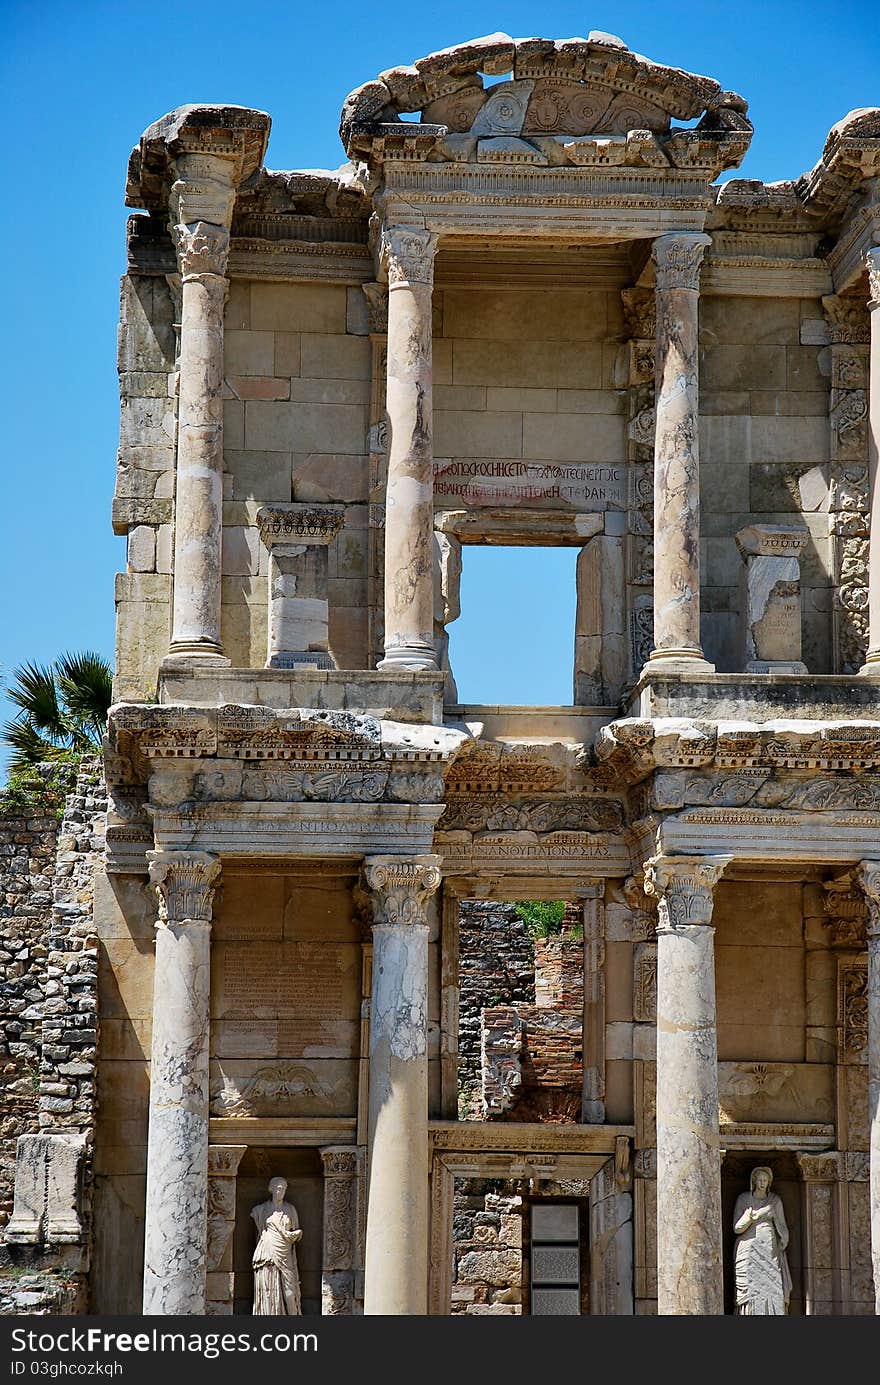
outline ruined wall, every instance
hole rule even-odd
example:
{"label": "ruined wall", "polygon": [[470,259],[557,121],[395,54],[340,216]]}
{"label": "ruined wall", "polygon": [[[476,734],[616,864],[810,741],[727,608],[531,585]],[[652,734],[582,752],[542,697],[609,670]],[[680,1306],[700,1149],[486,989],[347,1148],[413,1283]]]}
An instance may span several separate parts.
{"label": "ruined wall", "polygon": [[535,988],[534,944],[512,904],[468,900],[461,902],[459,920],[459,1025],[458,1074],[463,1103],[462,1116],[480,1117],[481,1029],[481,1012],[486,1006],[534,1002]]}
{"label": "ruined wall", "polygon": [[[55,810],[45,817],[7,820],[0,831],[11,867],[5,879],[3,952],[9,954],[3,990],[6,1084],[0,1103],[3,1138],[0,1226],[7,1227],[12,1211],[17,1137],[39,1134],[50,1139],[47,1147],[30,1146],[21,1171],[22,1209],[29,1212],[44,1176],[41,1159],[55,1160],[51,1139],[59,1137],[56,1203],[48,1207],[48,1218],[34,1225],[33,1235],[0,1237],[0,1314],[84,1311],[91,1219],[91,1151],[95,1123],[98,1016],[96,940],[92,920],[92,874],[104,845],[106,793],[98,760],[81,761],[71,793],[66,797],[60,824]],[[41,766],[46,783],[58,785],[58,766]]]}

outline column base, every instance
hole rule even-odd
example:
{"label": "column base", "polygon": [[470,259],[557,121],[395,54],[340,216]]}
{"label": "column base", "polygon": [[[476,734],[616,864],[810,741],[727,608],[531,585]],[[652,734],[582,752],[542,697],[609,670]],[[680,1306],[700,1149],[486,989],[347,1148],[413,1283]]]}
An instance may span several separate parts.
{"label": "column base", "polygon": [[273,654],[267,659],[265,667],[269,669],[301,669],[336,670],[336,664],[332,655],[326,651],[305,651],[303,652],[281,652]]}
{"label": "column base", "polygon": [[399,671],[405,669],[413,671],[438,671],[436,656],[433,646],[414,644],[408,645],[402,644],[391,650],[386,650],[384,657],[377,665],[377,670]]}
{"label": "column base", "polygon": [[658,672],[681,674],[707,674],[716,672],[715,666],[704,658],[702,650],[698,648],[652,650],[641,674]]}
{"label": "column base", "polygon": [[869,649],[867,652],[865,662],[858,671],[857,676],[861,678],[873,678],[880,679],[880,649]]}
{"label": "column base", "polygon": [[209,667],[222,668],[231,667],[231,660],[223,654],[222,646],[203,642],[179,642],[172,644],[160,667],[160,672],[183,667]]}

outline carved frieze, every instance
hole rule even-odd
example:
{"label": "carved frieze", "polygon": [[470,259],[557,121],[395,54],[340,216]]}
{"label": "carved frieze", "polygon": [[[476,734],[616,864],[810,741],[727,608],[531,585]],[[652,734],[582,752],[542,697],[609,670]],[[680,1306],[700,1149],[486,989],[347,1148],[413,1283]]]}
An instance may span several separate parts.
{"label": "carved frieze", "polygon": [[339,1084],[324,1080],[311,1068],[302,1062],[284,1061],[262,1067],[244,1077],[239,1077],[227,1072],[222,1073],[220,1081],[212,1088],[210,1109],[213,1116],[238,1119],[297,1114],[305,1101],[310,1111],[325,1112],[332,1109]]}
{"label": "carved frieze", "polygon": [[642,1023],[656,1023],[657,983],[657,947],[655,942],[642,942],[637,944],[634,950],[633,1003],[633,1020]]}
{"label": "carved frieze", "polygon": [[507,796],[450,796],[438,824],[438,830],[442,832],[461,830],[470,832],[521,831],[545,832],[562,830],[594,832],[617,832],[623,829],[623,808],[617,800],[592,798],[562,798],[551,800],[528,799],[511,803]]}

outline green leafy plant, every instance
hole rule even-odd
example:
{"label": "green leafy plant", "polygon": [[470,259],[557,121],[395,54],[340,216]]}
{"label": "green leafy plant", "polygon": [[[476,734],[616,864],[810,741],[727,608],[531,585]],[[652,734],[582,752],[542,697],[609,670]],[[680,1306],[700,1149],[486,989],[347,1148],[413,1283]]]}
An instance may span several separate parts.
{"label": "green leafy plant", "polygon": [[99,752],[112,696],[112,672],[108,663],[92,650],[63,654],[50,666],[26,663],[15,670],[7,694],[19,711],[15,718],[3,726],[2,739],[11,752],[9,763],[11,775],[21,774],[41,762],[67,760],[72,753],[79,755]]}
{"label": "green leafy plant", "polygon": [[545,938],[561,932],[565,909],[564,901],[517,901],[515,905],[517,916],[524,924],[531,938]]}
{"label": "green leafy plant", "polygon": [[31,817],[54,815],[59,823],[63,815],[65,800],[75,786],[76,774],[82,757],[77,752],[67,751],[58,755],[50,764],[44,763],[11,772],[6,785],[0,789],[0,818]]}

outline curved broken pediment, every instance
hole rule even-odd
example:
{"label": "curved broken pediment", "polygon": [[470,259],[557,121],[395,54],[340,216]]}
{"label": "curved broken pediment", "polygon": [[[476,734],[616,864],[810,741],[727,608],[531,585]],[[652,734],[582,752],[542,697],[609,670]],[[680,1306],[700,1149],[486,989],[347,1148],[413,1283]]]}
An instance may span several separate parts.
{"label": "curved broken pediment", "polygon": [[[718,81],[655,63],[629,50],[619,38],[593,32],[589,37],[558,40],[532,38],[515,40],[502,33],[464,43],[420,59],[410,66],[390,69],[350,94],[343,109],[340,132],[350,154],[363,148],[363,136],[416,113],[422,126],[441,127],[443,134],[512,137],[560,135],[576,138],[591,135],[620,136],[637,129],[660,135],[669,134],[671,119],[707,118],[706,128],[728,129],[731,123],[718,116],[723,110],[744,121],[745,101],[734,93],[723,92]],[[486,75],[504,79],[485,85]]]}

